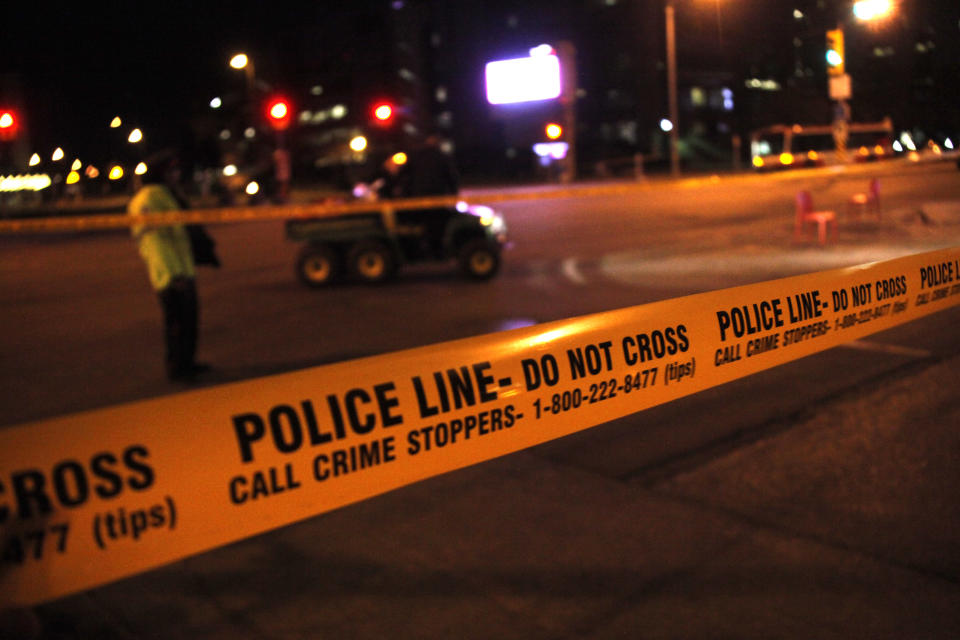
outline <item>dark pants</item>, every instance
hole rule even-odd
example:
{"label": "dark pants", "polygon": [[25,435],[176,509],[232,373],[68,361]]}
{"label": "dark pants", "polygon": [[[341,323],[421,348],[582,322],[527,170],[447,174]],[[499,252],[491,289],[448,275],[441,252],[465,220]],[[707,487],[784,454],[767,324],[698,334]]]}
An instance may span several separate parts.
{"label": "dark pants", "polygon": [[187,377],[193,374],[197,340],[198,314],[198,300],[194,280],[189,278],[176,278],[167,288],[157,292],[163,310],[166,350],[165,359],[167,374],[172,379]]}

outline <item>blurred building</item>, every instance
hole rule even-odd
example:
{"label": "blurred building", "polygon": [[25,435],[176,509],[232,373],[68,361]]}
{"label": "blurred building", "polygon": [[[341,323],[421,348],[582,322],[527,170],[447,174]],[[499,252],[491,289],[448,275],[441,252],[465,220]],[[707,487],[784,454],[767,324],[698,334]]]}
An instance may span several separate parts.
{"label": "blurred building", "polygon": [[[360,0],[339,5],[319,3],[300,8],[283,32],[263,39],[257,73],[264,81],[262,100],[271,92],[288,96],[295,112],[285,140],[293,152],[295,180],[345,183],[367,176],[387,155],[410,148],[429,131],[447,139],[463,174],[474,179],[531,179],[537,169],[532,144],[543,139],[544,125],[563,116],[557,101],[494,107],[484,99],[484,66],[491,60],[525,56],[534,45],[570,43],[576,53],[575,127],[564,134],[575,136],[580,176],[632,174],[639,153],[648,172],[666,169],[668,155],[665,0],[456,0]],[[896,127],[935,137],[957,136],[960,120],[952,98],[960,63],[958,29],[960,6],[953,0],[900,0],[892,17],[874,24],[859,23],[851,14],[851,0],[799,0],[771,3],[767,0],[675,0],[680,148],[685,168],[726,168],[750,130],[773,123],[830,123],[836,111],[828,94],[825,57],[827,29],[842,28],[846,37],[845,66],[852,79],[852,119],[867,122],[890,116]],[[246,156],[265,158],[276,140],[259,111],[256,135],[244,140],[240,122],[230,123],[232,146],[247,146]],[[378,103],[392,106],[392,117],[380,122],[372,113]],[[367,142],[362,148],[350,144],[361,137]],[[205,127],[223,136],[218,124]],[[218,115],[229,120],[229,108]]]}

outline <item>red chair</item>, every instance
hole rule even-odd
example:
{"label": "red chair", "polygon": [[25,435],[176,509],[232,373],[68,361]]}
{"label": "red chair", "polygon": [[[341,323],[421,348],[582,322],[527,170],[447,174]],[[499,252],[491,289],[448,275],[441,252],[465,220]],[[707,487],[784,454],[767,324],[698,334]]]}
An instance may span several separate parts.
{"label": "red chair", "polygon": [[828,229],[832,224],[833,230],[832,237],[836,240],[837,229],[836,214],[832,211],[815,211],[811,194],[805,189],[797,193],[796,200],[795,240],[799,241],[803,239],[806,226],[815,223],[817,227],[819,244],[825,244],[827,240]]}
{"label": "red chair", "polygon": [[847,213],[848,217],[855,216],[862,212],[873,212],[879,221],[881,216],[879,179],[873,178],[870,182],[866,192],[853,194],[848,201],[847,206]]}

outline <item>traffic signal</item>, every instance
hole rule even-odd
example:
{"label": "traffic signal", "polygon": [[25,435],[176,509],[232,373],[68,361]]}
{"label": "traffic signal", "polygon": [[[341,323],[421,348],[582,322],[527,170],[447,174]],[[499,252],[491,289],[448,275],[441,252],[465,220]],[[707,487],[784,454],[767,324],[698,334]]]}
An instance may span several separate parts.
{"label": "traffic signal", "polygon": [[563,134],[563,129],[561,125],[553,122],[546,124],[544,131],[548,139],[552,140],[556,140],[560,138]]}
{"label": "traffic signal", "polygon": [[17,113],[13,110],[0,108],[0,140],[11,140],[17,135],[19,128],[19,118]]}
{"label": "traffic signal", "polygon": [[381,125],[387,125],[392,122],[396,111],[393,105],[388,102],[377,102],[372,109],[372,114],[375,122]]}
{"label": "traffic signal", "polygon": [[266,113],[269,124],[274,129],[280,131],[289,127],[291,120],[291,115],[292,109],[289,102],[285,98],[279,97],[274,97],[267,102]]}
{"label": "traffic signal", "polygon": [[828,74],[831,76],[841,76],[845,74],[844,65],[844,39],[842,29],[835,29],[826,31],[826,57]]}

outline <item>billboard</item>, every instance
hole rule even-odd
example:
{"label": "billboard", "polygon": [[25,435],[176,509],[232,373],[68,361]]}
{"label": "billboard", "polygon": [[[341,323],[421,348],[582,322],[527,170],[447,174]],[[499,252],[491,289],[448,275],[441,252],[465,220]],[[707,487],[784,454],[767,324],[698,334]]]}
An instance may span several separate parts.
{"label": "billboard", "polygon": [[555,99],[561,95],[561,80],[560,63],[556,54],[552,52],[544,54],[535,49],[529,57],[494,61],[487,63],[485,72],[487,101],[491,104],[496,105]]}

